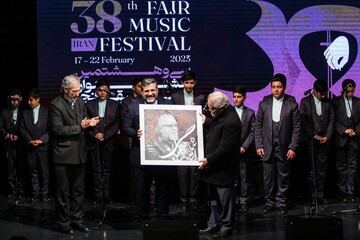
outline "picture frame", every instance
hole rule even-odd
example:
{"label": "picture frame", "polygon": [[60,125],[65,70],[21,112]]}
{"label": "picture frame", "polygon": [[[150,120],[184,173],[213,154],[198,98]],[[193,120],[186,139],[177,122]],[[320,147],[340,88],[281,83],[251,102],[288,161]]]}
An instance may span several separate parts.
{"label": "picture frame", "polygon": [[139,104],[139,113],[140,127],[143,131],[140,141],[140,151],[141,165],[153,165],[176,166],[200,166],[199,160],[204,158],[204,146],[203,135],[202,118],[200,114],[202,110],[200,105],[179,105],[157,104]]}

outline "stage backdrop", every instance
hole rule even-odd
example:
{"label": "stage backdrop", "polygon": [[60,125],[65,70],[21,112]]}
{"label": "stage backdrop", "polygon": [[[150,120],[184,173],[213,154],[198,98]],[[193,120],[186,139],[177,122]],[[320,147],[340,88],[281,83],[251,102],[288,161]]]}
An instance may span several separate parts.
{"label": "stage backdrop", "polygon": [[[340,93],[342,80],[352,77],[359,85],[360,71],[359,53],[358,49],[360,36],[360,2],[342,0],[320,1],[306,0],[290,1],[201,0],[181,1],[105,0],[89,1],[48,0],[37,0],[38,24],[38,52],[39,86],[45,98],[50,99],[59,93],[61,79],[66,75],[73,73],[79,76],[82,82],[81,96],[86,100],[94,98],[95,82],[102,77],[108,79],[115,94],[114,99],[120,100],[130,92],[132,78],[136,76],[150,76],[159,80],[160,92],[164,96],[182,87],[179,79],[184,69],[191,69],[197,73],[199,90],[206,94],[217,88],[231,95],[231,91],[237,84],[249,88],[247,106],[256,109],[263,96],[270,93],[269,81],[274,73],[284,73],[288,79],[287,93],[294,95],[299,102],[306,90],[310,89],[316,78],[321,78],[328,82],[332,96]],[[360,95],[360,86],[356,94]]]}

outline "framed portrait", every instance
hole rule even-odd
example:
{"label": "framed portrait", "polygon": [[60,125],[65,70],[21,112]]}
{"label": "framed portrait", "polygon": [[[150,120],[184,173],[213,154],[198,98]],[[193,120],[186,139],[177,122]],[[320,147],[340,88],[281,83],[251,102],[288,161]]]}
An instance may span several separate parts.
{"label": "framed portrait", "polygon": [[140,143],[141,165],[163,165],[186,166],[200,166],[198,160],[203,159],[204,155],[203,136],[202,119],[200,115],[201,109],[201,105],[176,105],[154,104],[139,104],[140,127],[143,131]]}

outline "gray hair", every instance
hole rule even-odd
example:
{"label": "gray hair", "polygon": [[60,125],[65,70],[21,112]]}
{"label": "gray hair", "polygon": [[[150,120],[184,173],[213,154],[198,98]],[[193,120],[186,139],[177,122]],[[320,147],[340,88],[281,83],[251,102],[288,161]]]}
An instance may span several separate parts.
{"label": "gray hair", "polygon": [[217,92],[210,93],[208,96],[208,100],[215,102],[213,107],[217,109],[223,108],[228,106],[229,104],[229,100],[227,96],[223,93],[219,91],[215,91]]}
{"label": "gray hair", "polygon": [[75,83],[79,83],[80,85],[80,80],[76,75],[70,74],[72,75],[65,76],[62,81],[61,90],[66,89],[64,88],[71,89]]}
{"label": "gray hair", "polygon": [[156,79],[152,78],[146,78],[142,80],[142,85],[141,83],[142,88],[145,86],[149,85],[153,83],[156,83],[156,87],[157,87],[157,83]]}

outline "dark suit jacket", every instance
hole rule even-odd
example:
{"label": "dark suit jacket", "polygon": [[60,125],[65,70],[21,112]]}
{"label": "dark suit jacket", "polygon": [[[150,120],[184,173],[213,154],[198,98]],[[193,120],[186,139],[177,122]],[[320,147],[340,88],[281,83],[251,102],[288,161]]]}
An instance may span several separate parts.
{"label": "dark suit jacket", "polygon": [[[340,96],[333,99],[333,105],[335,113],[335,143],[336,147],[343,147],[346,143],[349,137],[345,134],[345,130],[350,127],[348,123],[349,123],[349,120],[347,116],[345,104],[349,104],[345,100],[343,96]],[[359,138],[360,132],[360,99],[356,97],[352,97],[352,107],[353,121],[355,124],[355,128],[356,134],[355,141],[359,146],[360,136]]]}
{"label": "dark suit jacket", "polygon": [[[9,143],[10,143],[10,141],[6,141],[5,138],[7,134],[12,133],[21,137],[19,126],[20,126],[20,120],[22,117],[22,111],[19,107],[17,117],[15,124],[13,124],[12,119],[13,113],[11,109],[6,108],[2,110],[0,118],[0,136],[2,141],[4,141],[4,146],[7,152],[11,146]],[[21,148],[23,143],[22,139],[19,140],[16,144],[19,149]]]}
{"label": "dark suit jacket", "polygon": [[[183,90],[181,90],[176,92],[171,95],[171,102],[172,100],[173,104],[180,105],[185,105],[184,94]],[[199,105],[204,106],[206,99],[205,95],[200,94],[196,94],[195,90],[193,96],[193,102],[195,105]]]}
{"label": "dark suit jacket", "polygon": [[[280,151],[283,156],[286,156],[287,151],[290,149],[296,151],[298,148],[300,140],[300,115],[297,102],[294,97],[285,94],[281,111],[280,116],[279,128],[280,144]],[[268,94],[259,104],[258,111],[256,116],[255,123],[255,141],[256,149],[264,148],[264,157],[260,160],[265,161],[270,159],[273,147],[273,129],[272,112],[273,96]]]}
{"label": "dark suit jacket", "polygon": [[240,146],[247,150],[254,141],[254,127],[255,115],[255,111],[245,106],[243,108],[242,119],[241,124],[242,122],[242,128],[240,142]]}
{"label": "dark suit jacket", "polygon": [[327,137],[330,141],[332,136],[334,124],[334,111],[330,101],[327,99],[322,100],[321,106],[322,110],[322,121],[319,121],[318,115],[317,115],[315,103],[313,95],[308,96],[303,98],[300,103],[301,128],[304,134],[308,140],[313,139],[315,135],[319,135],[323,137]]}
{"label": "dark suit jacket", "polygon": [[213,119],[207,118],[204,124],[209,129],[205,153],[208,163],[208,168],[205,170],[204,181],[210,184],[225,186],[232,185],[236,179],[238,158],[240,157],[240,149],[241,123],[238,115],[233,107],[229,105],[219,116]]}
{"label": "dark suit jacket", "polygon": [[23,111],[23,116],[20,121],[20,128],[21,134],[25,142],[27,147],[31,147],[28,143],[33,140],[39,139],[44,143],[40,145],[39,144],[38,149],[41,151],[48,151],[49,147],[49,136],[47,128],[48,126],[48,110],[45,106],[40,105],[38,120],[37,124],[35,126],[34,123],[33,111],[32,109],[28,109]]}
{"label": "dark suit jacket", "polygon": [[[90,128],[86,131],[90,140],[88,146],[89,149],[96,149],[96,142],[95,135],[100,131],[102,131],[104,135],[104,142],[105,146],[108,151],[113,151],[117,148],[118,132],[120,128],[120,105],[118,102],[108,98],[106,104],[104,117],[104,121],[101,126],[97,125],[96,127]],[[98,100],[94,99],[86,103],[86,108],[90,119],[94,117],[99,116],[98,105]]]}
{"label": "dark suit jacket", "polygon": [[[128,110],[123,117],[123,127],[125,134],[129,137],[133,139],[130,155],[130,162],[135,165],[137,166],[141,166],[140,161],[140,142],[137,136],[137,131],[139,128],[139,104],[144,104],[144,100],[143,99],[138,102],[131,103],[128,107]],[[161,97],[157,97],[158,104],[171,104],[171,101],[163,98]]]}
{"label": "dark suit jacket", "polygon": [[54,163],[61,164],[84,164],[87,159],[87,150],[85,133],[81,126],[81,120],[88,116],[84,101],[81,97],[78,98],[72,110],[70,103],[61,95],[51,101],[49,107],[49,114],[48,118],[49,130],[52,152],[52,159]]}

